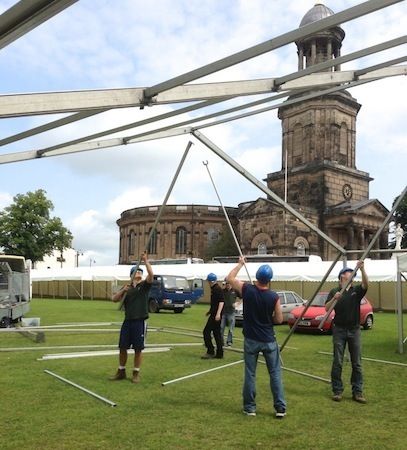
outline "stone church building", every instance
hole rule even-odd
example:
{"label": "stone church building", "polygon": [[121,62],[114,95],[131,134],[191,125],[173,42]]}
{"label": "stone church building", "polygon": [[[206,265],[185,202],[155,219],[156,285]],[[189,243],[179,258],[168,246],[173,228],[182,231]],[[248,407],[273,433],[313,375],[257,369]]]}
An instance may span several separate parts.
{"label": "stone church building", "polygon": [[[267,174],[265,180],[269,189],[283,199],[326,234],[346,249],[364,249],[383,222],[389,212],[378,199],[369,199],[369,184],[372,179],[369,174],[356,168],[355,162],[356,118],[361,105],[346,90],[278,108],[278,116],[282,123],[282,163],[280,171]],[[280,256],[305,255],[312,254],[321,256],[325,260],[333,260],[338,252],[327,243],[272,200],[264,198],[227,208],[228,216],[234,226],[243,254],[270,254]],[[169,205],[165,209],[149,247],[150,259],[173,258],[191,256],[203,258],[208,245],[221,237],[222,229],[226,223],[221,207],[206,205]],[[125,264],[138,259],[138,255],[144,249],[159,206],[148,206],[124,211],[117,223],[120,229],[120,249],[119,264]],[[298,69],[339,57],[345,32],[338,26],[297,41]],[[334,14],[332,10],[321,4],[316,4],[302,19],[300,27]],[[387,248],[387,229],[377,242],[376,248]],[[326,71],[339,71],[341,66],[337,65]],[[371,254],[378,258],[380,254]]]}

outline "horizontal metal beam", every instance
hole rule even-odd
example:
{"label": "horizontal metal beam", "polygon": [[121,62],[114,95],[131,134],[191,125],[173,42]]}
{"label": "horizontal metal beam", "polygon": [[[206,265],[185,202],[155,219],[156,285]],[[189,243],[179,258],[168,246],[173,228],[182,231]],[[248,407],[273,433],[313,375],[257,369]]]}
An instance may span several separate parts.
{"label": "horizontal metal beam", "polygon": [[[10,117],[40,114],[59,113],[129,107],[142,105],[141,98],[143,88],[131,88],[127,89],[96,90],[88,91],[62,92],[4,95],[0,97],[0,117]],[[231,82],[209,83],[181,86],[159,94],[153,102],[158,105],[172,103],[231,97],[237,96],[270,93],[274,88],[274,78],[266,79],[235,81]],[[346,83],[358,78],[363,79],[402,75],[407,73],[406,66],[394,66],[396,67],[377,69],[373,75],[366,70],[363,75],[356,76],[356,71],[323,72],[306,75],[280,85],[280,90],[287,91],[308,88],[317,88],[325,85]]]}
{"label": "horizontal metal beam", "polygon": [[14,41],[60,12],[78,1],[79,0],[21,0],[0,16],[0,49],[5,47]]}
{"label": "horizontal metal beam", "polygon": [[349,21],[397,3],[403,0],[370,0],[323,19],[309,24],[244,50],[191,71],[150,87],[145,90],[145,101],[147,102],[159,93],[187,83],[232,66],[268,52],[286,45],[299,39],[304,38],[313,34]]}
{"label": "horizontal metal beam", "polygon": [[[338,64],[342,64],[353,60],[362,57],[386,50],[393,47],[407,43],[407,36],[402,36],[352,53],[311,66],[303,70],[289,74],[274,80],[274,86],[273,90],[277,90],[280,85],[284,83],[301,77],[309,74],[324,70]],[[208,102],[203,102],[197,105],[185,107],[173,112],[155,116],[154,118],[133,122],[128,124],[76,139],[53,147],[57,148],[98,138],[156,121],[201,108],[229,99],[229,98]],[[92,111],[78,113],[31,129],[5,138],[0,141],[0,146],[4,145],[62,126],[108,110],[90,110]],[[255,106],[275,99],[271,98],[247,104],[247,107]],[[406,60],[406,57],[392,60],[391,65],[398,64]],[[357,76],[366,73],[366,69],[362,69],[355,72]],[[388,66],[380,64],[377,68]],[[226,109],[225,114],[232,111]]]}
{"label": "horizontal metal beam", "polygon": [[[44,149],[0,155],[0,164],[11,163],[48,156],[54,156],[93,150],[107,148],[134,143],[169,137],[189,133],[192,128],[176,128],[219,115],[223,115],[227,111],[222,111],[216,113],[149,131],[128,137],[87,142],[81,142],[76,144],[66,145],[62,144]],[[355,86],[364,84],[377,78],[354,81],[350,83],[300,96],[272,106],[248,112],[228,118],[223,119],[207,124],[196,126],[195,130],[202,129],[253,115],[259,114],[282,106],[286,106],[310,99],[322,96]],[[249,105],[241,105],[230,110],[238,110]],[[287,94],[278,94],[271,98],[285,97]],[[269,99],[263,99],[254,103],[269,101]],[[367,67],[366,71],[370,70]]]}
{"label": "horizontal metal beam", "polygon": [[343,64],[369,55],[390,49],[407,43],[407,35],[405,35],[400,37],[371,46],[348,54],[313,65],[301,70],[275,79],[275,87],[279,86],[287,82],[309,74],[325,70],[334,66]]}

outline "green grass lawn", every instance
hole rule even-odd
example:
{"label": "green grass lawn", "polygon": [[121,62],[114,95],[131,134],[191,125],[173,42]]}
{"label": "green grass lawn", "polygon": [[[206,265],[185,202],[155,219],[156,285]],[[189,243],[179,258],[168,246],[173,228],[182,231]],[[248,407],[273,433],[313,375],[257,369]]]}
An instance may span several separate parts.
{"label": "green grass lawn", "polygon": [[[1,449],[273,449],[407,449],[407,367],[364,361],[365,393],[369,404],[361,405],[351,401],[349,363],[344,367],[345,397],[341,403],[331,402],[329,385],[313,379],[284,371],[283,376],[288,407],[286,419],[279,421],[274,418],[266,366],[259,363],[257,378],[257,417],[243,417],[241,394],[243,375],[243,363],[162,387],[162,382],[239,360],[242,355],[225,351],[225,360],[200,360],[205,349],[199,346],[175,347],[169,352],[144,354],[142,381],[137,386],[127,380],[116,382],[107,381],[117,368],[117,356],[107,356],[41,361],[36,360],[45,354],[59,353],[65,350],[38,350],[43,346],[117,344],[118,333],[81,333],[45,332],[45,342],[36,343],[18,334],[0,333],[0,348],[35,347],[39,349],[0,353],[2,390],[0,416]],[[122,314],[113,303],[101,301],[44,300],[33,300],[30,317],[41,317],[41,325],[75,322],[121,322]],[[287,367],[329,378],[331,357],[316,352],[331,351],[331,336],[295,334],[281,354]],[[397,320],[394,314],[377,313],[373,330],[362,332],[363,356],[407,364],[407,356],[397,354]],[[205,322],[206,305],[196,305],[182,314],[163,312],[150,316],[149,327],[175,327],[194,330],[200,335]],[[201,338],[152,330],[148,335],[148,343],[202,342]],[[45,373],[45,368],[117,403],[115,408]],[[279,343],[283,341],[289,331],[286,325],[276,327]],[[236,328],[235,337],[242,338],[241,328]],[[242,342],[236,338],[235,347],[242,348]]]}

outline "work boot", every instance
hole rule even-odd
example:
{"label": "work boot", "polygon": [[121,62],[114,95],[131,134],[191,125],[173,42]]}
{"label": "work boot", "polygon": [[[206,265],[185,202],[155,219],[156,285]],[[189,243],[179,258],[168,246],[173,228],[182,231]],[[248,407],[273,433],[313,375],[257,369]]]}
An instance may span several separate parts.
{"label": "work boot", "polygon": [[201,359],[211,359],[215,358],[215,355],[210,353],[208,353],[204,354],[202,357],[201,355]]}
{"label": "work boot", "polygon": [[339,394],[334,394],[332,395],[332,399],[333,401],[340,402],[342,399],[342,394],[338,393]]}
{"label": "work boot", "polygon": [[140,371],[138,371],[134,370],[133,372],[133,376],[131,381],[136,384],[140,382]]}
{"label": "work boot", "polygon": [[357,394],[353,394],[352,399],[357,402],[362,404],[366,404],[367,402],[364,396],[360,393],[355,393]]}
{"label": "work boot", "polygon": [[126,379],[126,370],[124,369],[118,369],[116,373],[113,377],[110,377],[109,380],[114,381]]}

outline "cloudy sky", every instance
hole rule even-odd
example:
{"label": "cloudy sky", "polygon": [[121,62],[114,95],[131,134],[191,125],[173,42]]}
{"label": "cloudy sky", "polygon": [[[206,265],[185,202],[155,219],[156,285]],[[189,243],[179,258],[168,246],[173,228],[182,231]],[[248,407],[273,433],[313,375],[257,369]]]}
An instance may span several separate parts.
{"label": "cloudy sky", "polygon": [[[316,2],[308,0],[81,0],[72,6],[0,51],[1,94],[151,86],[297,28],[303,16]],[[73,247],[83,252],[79,265],[88,265],[91,257],[99,265],[118,263],[118,229],[116,222],[123,210],[140,206],[162,203],[189,137],[182,136],[110,149],[0,165],[0,208],[7,206],[16,194],[44,188],[55,208],[53,214],[59,217],[74,235]],[[362,104],[357,123],[357,168],[369,173],[374,180],[370,185],[370,198],[378,198],[388,209],[406,184],[407,151],[406,126],[406,77],[394,77],[351,89],[351,94]],[[281,124],[274,111],[205,129],[203,133],[260,180],[269,172],[281,170]],[[195,141],[168,203],[219,204],[202,161],[207,161],[223,203],[230,206],[264,195],[202,145]],[[165,105],[142,109],[130,108],[107,112],[0,148],[1,154],[42,148],[167,112],[180,106]],[[403,35],[407,27],[407,1],[342,25],[346,35],[342,49],[342,55]],[[296,71],[297,60],[295,43],[209,76],[197,82],[237,80],[277,77]],[[48,122],[63,116],[50,115],[0,120],[0,139]],[[365,67],[407,54],[404,46],[342,65],[343,71]],[[362,2],[356,0],[329,0],[325,4],[336,13]],[[124,137],[171,123],[165,121],[120,133]],[[10,0],[0,0],[0,14],[16,3]],[[205,113],[199,111],[177,117],[177,121],[186,120]],[[234,105],[230,102],[222,104],[221,108]],[[247,97],[245,102],[258,98]]]}

